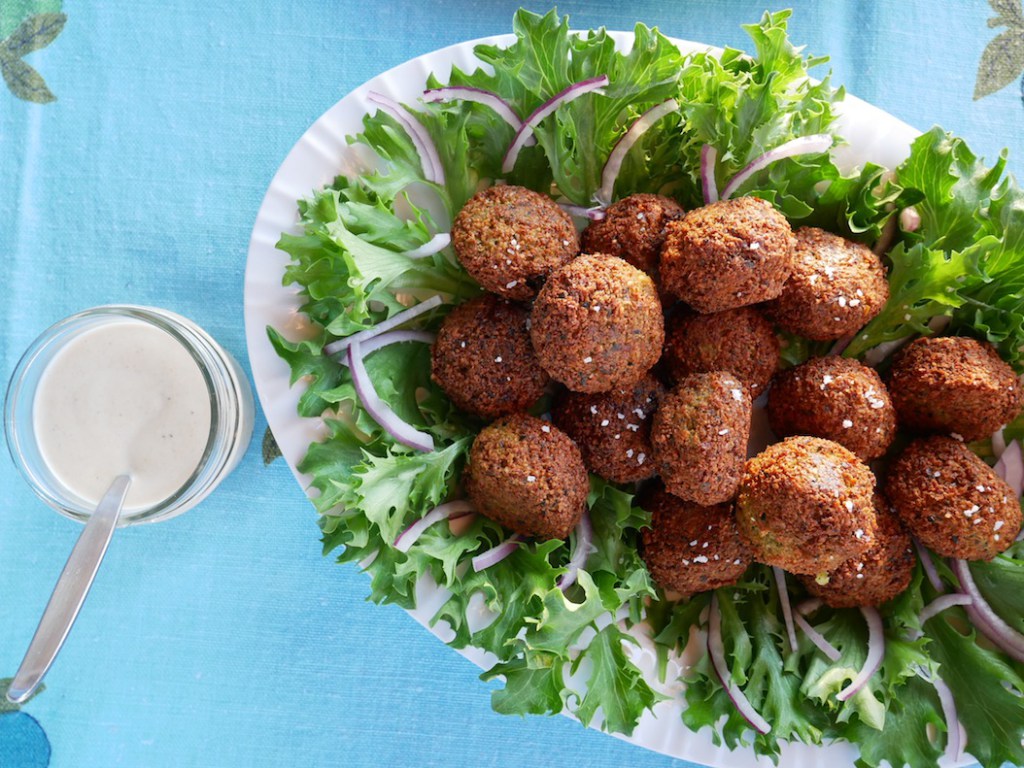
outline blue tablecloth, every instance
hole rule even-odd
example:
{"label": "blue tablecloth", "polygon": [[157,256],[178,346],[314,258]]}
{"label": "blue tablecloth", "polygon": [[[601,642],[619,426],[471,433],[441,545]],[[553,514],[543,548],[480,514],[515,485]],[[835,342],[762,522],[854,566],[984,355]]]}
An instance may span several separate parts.
{"label": "blue tablecloth", "polygon": [[[155,0],[0,0],[0,67],[10,88],[0,90],[0,379],[7,380],[23,348],[52,321],[92,305],[119,302],[159,305],[195,319],[245,363],[242,280],[249,231],[268,182],[291,146],[313,120],[354,86],[406,59],[455,42],[510,30],[513,0],[251,2]],[[0,715],[0,765],[105,766],[564,766],[663,766],[678,764],[557,717],[522,720],[494,715],[477,670],[420,628],[403,611],[366,604],[367,580],[356,569],[322,558],[313,511],[283,461],[264,467],[257,438],[239,468],[201,507],[171,522],[119,531],[76,627],[47,679],[47,689],[16,715]],[[1009,31],[987,26],[992,10],[983,0],[941,3],[930,0],[817,2],[802,0],[794,4],[793,38],[831,56],[836,82],[921,129],[941,122],[990,158],[1009,145],[1014,168],[1024,156],[1020,75],[1024,25]],[[0,678],[13,674],[80,527],[38,503],[5,454],[0,456]],[[741,24],[759,19],[763,2],[568,1],[558,5],[576,27],[630,28],[639,19],[677,37],[744,47]],[[37,50],[10,37],[26,19],[43,14],[35,22]],[[996,5],[1020,13],[1019,0],[992,1]]]}

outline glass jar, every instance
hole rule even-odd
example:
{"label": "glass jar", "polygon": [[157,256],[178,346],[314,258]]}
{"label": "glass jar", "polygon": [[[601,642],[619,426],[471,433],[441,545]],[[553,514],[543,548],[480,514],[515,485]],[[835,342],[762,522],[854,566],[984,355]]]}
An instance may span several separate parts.
{"label": "glass jar", "polygon": [[[44,374],[56,355],[85,334],[117,324],[141,324],[165,334],[183,349],[199,369],[209,402],[209,430],[202,453],[194,470],[177,489],[155,502],[134,506],[126,504],[119,526],[169,519],[192,508],[207,496],[239,463],[251,439],[255,408],[249,383],[240,366],[210,335],[190,320],[162,309],[128,305],[112,305],[92,308],[71,316],[51,326],[32,343],[15,368],[8,387],[4,408],[4,427],[10,452],[17,467],[37,495],[61,514],[83,522],[90,516],[96,500],[86,499],[52,469],[41,446],[36,421],[36,399]],[[76,418],[70,409],[64,418]],[[198,404],[205,414],[205,402]],[[195,377],[190,368],[186,375]]]}

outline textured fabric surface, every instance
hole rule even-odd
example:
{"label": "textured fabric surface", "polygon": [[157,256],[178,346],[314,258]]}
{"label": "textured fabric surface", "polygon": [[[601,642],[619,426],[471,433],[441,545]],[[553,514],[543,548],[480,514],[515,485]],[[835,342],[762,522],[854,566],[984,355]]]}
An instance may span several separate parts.
{"label": "textured fabric surface", "polygon": [[[250,229],[267,184],[290,147],[316,117],[360,82],[411,57],[459,41],[508,31],[517,2],[506,0],[252,2],[160,0],[0,0],[0,68],[7,86],[0,89],[0,379],[7,380],[22,350],[51,322],[91,305],[120,302],[159,305],[194,319],[244,362],[242,278]],[[420,628],[401,610],[368,605],[366,577],[321,557],[314,514],[283,461],[264,468],[258,443],[266,422],[258,416],[254,441],[240,468],[200,508],[165,524],[118,531],[84,610],[42,693],[18,715],[0,714],[0,764],[68,766],[459,766],[566,765],[651,767],[680,764],[559,718],[512,719],[494,714],[477,670]],[[940,122],[990,158],[1009,145],[1013,169],[1024,155],[1019,52],[1024,28],[990,29],[992,10],[983,0],[941,3],[930,0],[817,2],[795,1],[791,35],[814,52],[830,53],[836,82],[920,129]],[[38,503],[4,453],[0,464],[0,679],[13,674],[80,527]],[[570,0],[559,5],[575,26],[629,29],[639,19],[671,35],[710,43],[746,46],[741,24],[759,19],[762,1]],[[24,20],[40,15],[37,46],[10,40]]]}

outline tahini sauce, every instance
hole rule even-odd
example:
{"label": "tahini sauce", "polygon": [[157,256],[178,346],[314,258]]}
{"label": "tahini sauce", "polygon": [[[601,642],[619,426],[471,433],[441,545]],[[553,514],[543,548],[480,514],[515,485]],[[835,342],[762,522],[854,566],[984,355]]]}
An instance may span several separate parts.
{"label": "tahini sauce", "polygon": [[126,319],[83,332],[58,351],[42,373],[33,405],[33,423],[42,458],[59,481],[88,503],[97,503],[117,474],[129,474],[133,480],[125,502],[126,510],[148,508],[161,502],[179,490],[198,467],[209,439],[211,416],[209,392],[198,365],[181,343],[164,331],[141,321]]}

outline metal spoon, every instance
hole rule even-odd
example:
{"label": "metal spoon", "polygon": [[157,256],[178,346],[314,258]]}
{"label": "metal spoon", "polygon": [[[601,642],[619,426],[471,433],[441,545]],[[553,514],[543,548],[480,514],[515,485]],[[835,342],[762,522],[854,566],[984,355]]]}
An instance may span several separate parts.
{"label": "metal spoon", "polygon": [[59,652],[76,618],[95,577],[119,518],[125,497],[131,482],[130,476],[121,475],[114,480],[86,524],[59,578],[24,658],[5,696],[9,702],[19,704],[27,700],[37,688]]}

